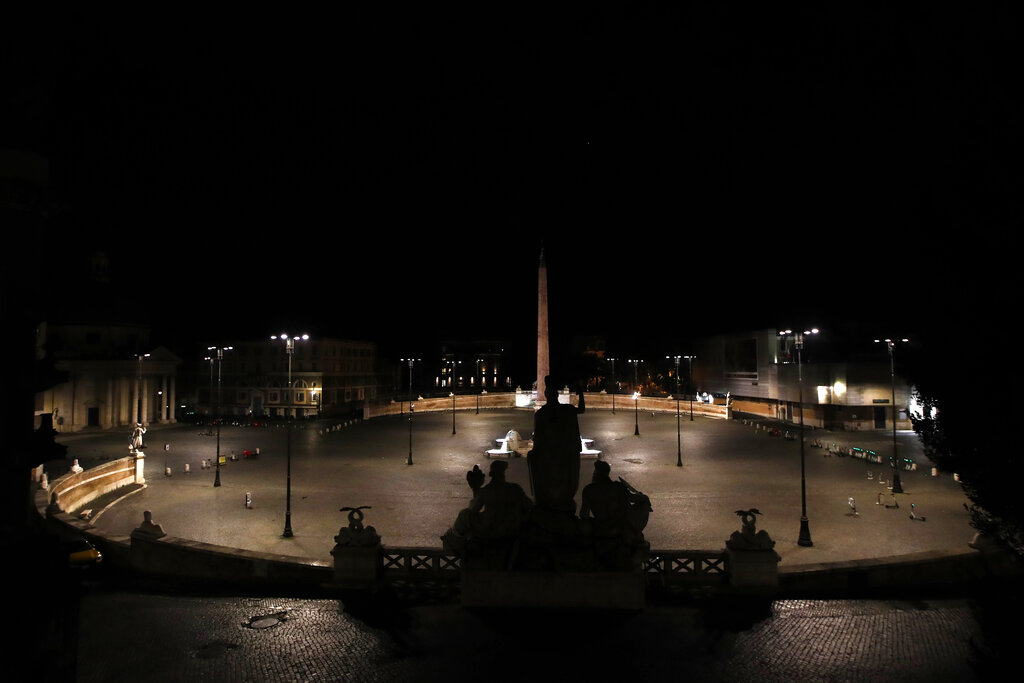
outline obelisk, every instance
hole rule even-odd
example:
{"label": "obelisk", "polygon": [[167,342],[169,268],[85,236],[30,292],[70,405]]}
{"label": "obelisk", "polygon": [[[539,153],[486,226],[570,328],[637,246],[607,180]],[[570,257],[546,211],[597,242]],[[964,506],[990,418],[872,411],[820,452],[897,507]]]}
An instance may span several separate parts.
{"label": "obelisk", "polygon": [[537,387],[536,404],[541,405],[546,402],[545,393],[545,379],[549,374],[550,369],[548,327],[547,276],[544,254],[542,245],[540,254],[538,274],[538,305],[537,358]]}

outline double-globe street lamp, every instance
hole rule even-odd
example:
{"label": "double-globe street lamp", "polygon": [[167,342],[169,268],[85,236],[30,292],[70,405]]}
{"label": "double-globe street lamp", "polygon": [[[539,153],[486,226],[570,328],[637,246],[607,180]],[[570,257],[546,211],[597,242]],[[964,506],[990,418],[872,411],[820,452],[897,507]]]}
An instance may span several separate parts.
{"label": "double-globe street lamp", "polygon": [[456,398],[455,391],[456,381],[455,372],[457,363],[458,365],[462,361],[451,360],[446,362],[451,365],[451,371],[449,381],[452,400],[452,435],[456,435],[456,422],[455,418],[456,408]]}
{"label": "double-globe street lamp", "polygon": [[681,450],[680,412],[679,401],[680,382],[679,379],[679,368],[681,356],[677,355],[675,356],[666,356],[666,358],[674,360],[675,367],[676,387],[675,397],[676,401],[677,427],[677,466],[682,467]]}
{"label": "double-globe street lamp", "polygon": [[908,343],[910,339],[904,338],[897,340],[887,338],[883,340],[875,339],[875,343],[886,343],[890,361],[890,367],[892,414],[893,454],[892,458],[893,478],[892,493],[903,493],[901,479],[899,473],[899,463],[897,450],[896,425],[898,412],[895,399],[894,347],[897,341],[904,343]]}
{"label": "double-globe street lamp", "polygon": [[221,367],[223,359],[223,352],[227,350],[232,350],[233,347],[222,347],[210,346],[207,351],[215,351],[216,353],[210,356],[211,368],[214,360],[217,362],[217,393],[215,417],[216,425],[215,476],[214,487],[221,487],[220,472],[220,427],[221,419],[220,415],[221,403],[221,388],[222,384],[221,371]]}
{"label": "double-globe street lamp", "polygon": [[804,342],[804,335],[819,334],[817,327],[803,332],[794,334],[788,329],[780,333],[780,336],[793,337],[795,342],[795,348],[797,352],[798,380],[799,426],[799,436],[801,475],[801,511],[800,528],[798,540],[798,545],[808,547],[813,545],[809,529],[806,507],[806,487],[804,441],[804,423],[802,389],[803,385],[802,372],[802,350]]}
{"label": "double-globe street lamp", "polygon": [[272,335],[269,339],[284,341],[288,360],[288,373],[287,394],[288,404],[286,408],[286,503],[285,526],[283,532],[283,537],[292,537],[293,533],[291,525],[291,510],[290,506],[291,492],[291,438],[292,418],[290,410],[293,406],[292,395],[292,359],[295,341],[306,341],[310,338],[308,334],[293,337],[283,333],[279,335]]}
{"label": "double-globe street lamp", "polygon": [[634,435],[640,436],[638,422],[638,400],[640,392],[637,386],[638,382],[637,369],[638,364],[644,361],[635,359],[634,359],[630,359],[626,361],[633,365],[634,380],[633,384],[634,394],[633,393],[635,412],[635,428]]}
{"label": "double-globe street lamp", "polygon": [[[412,377],[414,364],[420,360],[419,358],[403,358],[399,360],[407,363],[409,378],[408,385],[410,408],[411,409],[414,394],[412,386]],[[402,410],[400,402],[400,411]]]}
{"label": "double-globe street lamp", "polygon": [[686,355],[681,357],[688,360],[689,369],[688,374],[690,414],[690,421],[693,421],[693,405],[694,389],[693,385],[692,362],[697,357],[693,355]]}
{"label": "double-globe street lamp", "polygon": [[611,371],[612,379],[611,387],[612,393],[612,408],[611,410],[612,414],[615,414],[615,397],[617,390],[615,379],[615,366],[616,358],[610,358],[608,359],[611,364],[612,372]]}

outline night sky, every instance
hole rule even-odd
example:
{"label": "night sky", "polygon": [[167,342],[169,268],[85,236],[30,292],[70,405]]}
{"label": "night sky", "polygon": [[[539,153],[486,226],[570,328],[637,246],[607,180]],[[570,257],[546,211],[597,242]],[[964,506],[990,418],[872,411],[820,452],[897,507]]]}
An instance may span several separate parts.
{"label": "night sky", "polygon": [[[992,290],[1005,292],[1017,276],[1005,274],[1010,230],[1020,225],[1020,113],[1011,49],[1017,39],[1015,18],[973,4],[946,15],[941,8],[808,9],[780,15],[778,8],[714,3],[671,8],[596,9],[582,2],[565,8],[344,11],[124,9],[76,9],[73,14],[24,13],[2,22],[4,95],[0,147],[34,150],[51,158],[51,186],[63,209],[47,225],[42,261],[71,264],[97,248],[110,254],[120,294],[110,305],[142,311],[166,339],[183,346],[286,331],[374,339],[398,357],[440,340],[515,337],[531,342],[536,332],[536,265],[542,244],[547,255],[553,343],[564,345],[573,334],[607,335],[614,356],[684,353],[692,336],[757,327],[862,324],[866,336],[977,319]],[[76,289],[77,270],[65,264],[46,283],[55,302]]]}

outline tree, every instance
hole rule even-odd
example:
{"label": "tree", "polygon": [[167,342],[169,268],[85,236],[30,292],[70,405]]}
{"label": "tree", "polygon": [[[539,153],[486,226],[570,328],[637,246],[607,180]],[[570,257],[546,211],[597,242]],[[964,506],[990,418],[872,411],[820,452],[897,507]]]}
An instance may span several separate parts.
{"label": "tree", "polygon": [[964,337],[946,333],[932,335],[906,359],[903,371],[915,387],[918,399],[924,407],[924,416],[912,418],[915,431],[920,438],[926,454],[941,471],[956,474],[969,500],[973,526],[1024,556],[1024,498],[1021,488],[1024,483],[1024,463],[1016,449],[1017,426],[1012,417],[1013,403],[1008,389],[993,389],[990,384],[1014,357],[1009,352],[1009,339],[1002,337],[979,337],[976,344],[965,343]]}

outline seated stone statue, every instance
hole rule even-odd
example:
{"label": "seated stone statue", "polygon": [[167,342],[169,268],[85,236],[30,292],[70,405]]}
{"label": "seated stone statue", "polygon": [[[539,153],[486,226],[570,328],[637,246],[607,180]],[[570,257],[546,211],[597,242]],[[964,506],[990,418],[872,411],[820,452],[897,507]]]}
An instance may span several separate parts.
{"label": "seated stone statue", "polygon": [[585,528],[589,530],[599,562],[606,566],[627,567],[632,553],[645,543],[643,535],[651,510],[649,498],[634,489],[621,479],[614,481],[610,479],[610,467],[606,461],[595,461],[592,482],[583,488],[580,518]]}
{"label": "seated stone statue", "polygon": [[460,512],[454,524],[442,538],[445,548],[452,552],[464,552],[467,539],[491,541],[516,539],[530,516],[533,503],[520,485],[506,481],[505,475],[508,465],[507,461],[501,460],[491,462],[489,473],[491,479],[489,483],[474,490],[475,494],[469,506]]}
{"label": "seated stone statue", "polygon": [[166,535],[161,525],[154,523],[152,519],[152,512],[147,509],[144,513],[144,518],[140,526],[133,530],[132,536],[142,536],[150,538],[159,538]]}

